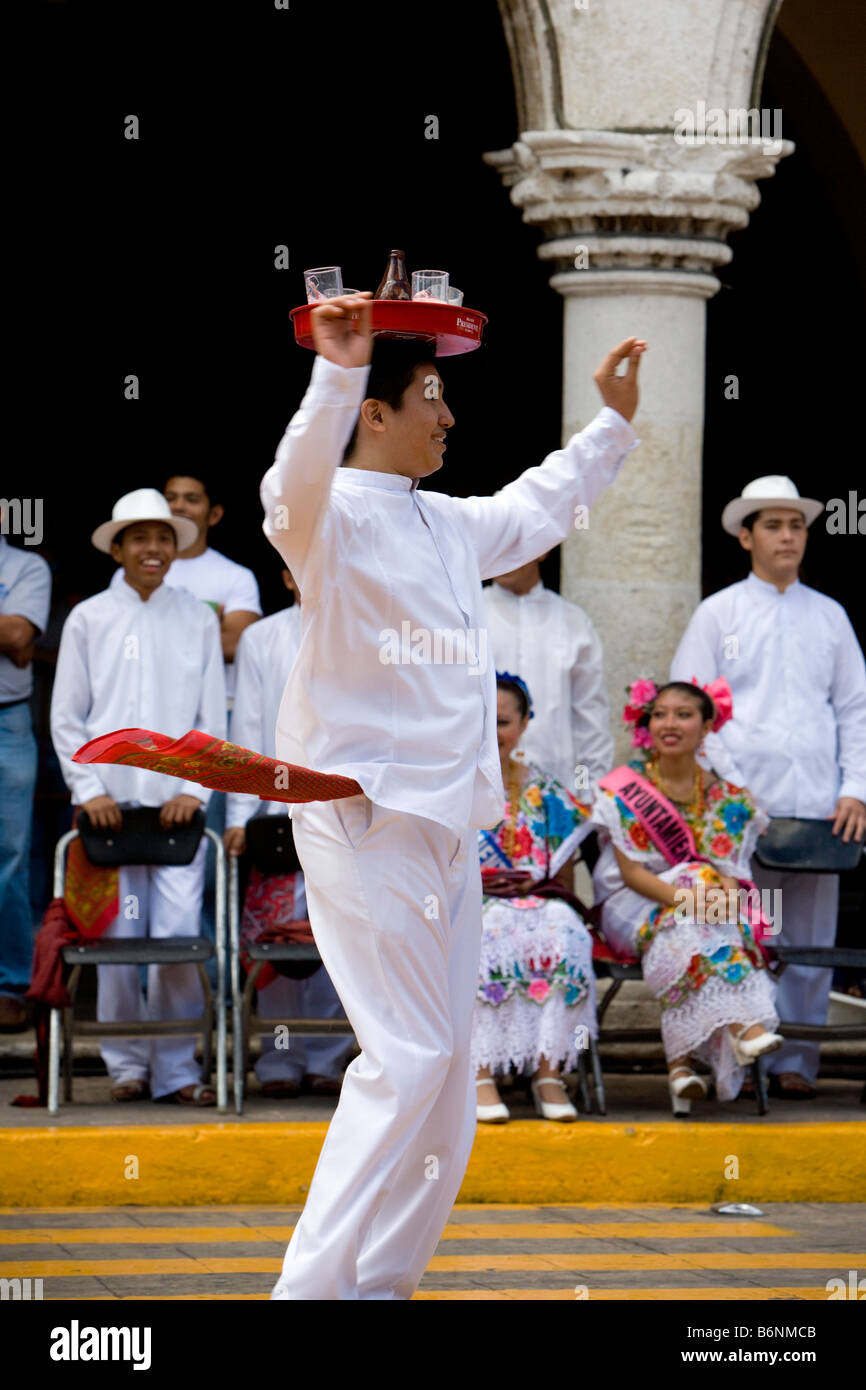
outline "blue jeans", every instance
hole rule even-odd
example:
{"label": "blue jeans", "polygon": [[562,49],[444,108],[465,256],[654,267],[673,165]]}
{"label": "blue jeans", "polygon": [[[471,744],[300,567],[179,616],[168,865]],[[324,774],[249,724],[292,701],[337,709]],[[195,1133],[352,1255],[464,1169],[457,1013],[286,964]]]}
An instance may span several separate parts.
{"label": "blue jeans", "polygon": [[34,789],[37,775],[37,748],[32,729],[29,703],[20,703],[0,711],[0,995],[21,996],[29,986],[33,953],[32,915],[29,896],[29,861]]}

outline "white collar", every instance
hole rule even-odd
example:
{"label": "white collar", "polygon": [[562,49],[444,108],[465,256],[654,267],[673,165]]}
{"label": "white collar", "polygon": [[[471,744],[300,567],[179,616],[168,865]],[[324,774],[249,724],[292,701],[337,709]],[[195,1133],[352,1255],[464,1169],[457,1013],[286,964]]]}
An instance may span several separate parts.
{"label": "white collar", "polygon": [[353,485],[397,492],[401,491],[408,492],[416,489],[420,479],[412,479],[403,475],[363,469],[345,467],[338,469],[335,475],[336,480]]}
{"label": "white collar", "polygon": [[799,579],[795,579],[786,589],[780,592],[774,583],[763,580],[751,571],[745,582],[758,592],[762,591],[768,596],[772,596],[779,599],[784,598],[787,594],[803,587],[800,583]]}
{"label": "white collar", "polygon": [[153,604],[155,600],[161,604],[168,589],[164,579],[147,600],[142,599],[140,595],[127,581],[123,567],[119,566],[112,577],[109,588],[121,602]]}

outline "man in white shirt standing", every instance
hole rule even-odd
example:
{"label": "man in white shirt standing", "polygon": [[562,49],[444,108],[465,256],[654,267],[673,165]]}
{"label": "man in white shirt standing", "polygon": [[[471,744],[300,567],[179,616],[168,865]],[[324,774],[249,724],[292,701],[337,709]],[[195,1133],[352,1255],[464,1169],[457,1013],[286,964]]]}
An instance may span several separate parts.
{"label": "man in white shirt standing", "polygon": [[[282,703],[276,737],[277,757],[356,778],[363,792],[355,797],[291,808],[315,940],[363,1051],[350,1066],[273,1299],[410,1299],[433,1253],[465,1172],[475,1130],[475,1093],[469,1069],[469,1045],[480,948],[481,897],[476,828],[499,823],[505,807],[496,737],[495,671],[488,658],[481,579],[519,567],[569,534],[576,504],[591,505],[616,476],[627,451],[638,442],[628,422],[636,407],[638,363],[645,344],[630,338],[617,347],[594,376],[606,405],[587,429],[490,498],[457,499],[417,487],[442,465],[447,430],[454,424],[430,345],[377,342],[374,357],[368,296],[331,298],[311,312],[316,358],[310,385],[261,485],[265,531],[296,577],[303,593],[301,643]],[[628,371],[619,379],[615,368],[627,357]]]}
{"label": "man in white shirt standing", "polygon": [[234,662],[240,634],[261,616],[261,605],[257,581],[251,570],[235,562],[208,544],[210,530],[217,525],[224,515],[223,505],[213,501],[214,483],[195,475],[175,474],[166,480],[164,494],[173,515],[194,522],[197,532],[194,542],[178,553],[165,579],[169,587],[183,587],[214,608],[219,618],[229,709],[234,695]]}
{"label": "man in white shirt standing", "polygon": [[[749,577],[711,596],[696,608],[671,665],[671,679],[707,683],[723,675],[733,691],[733,719],[706,740],[707,759],[730,781],[748,787],[760,807],[778,817],[833,818],[833,831],[846,841],[862,839],[866,825],[866,665],[854,631],[841,604],[801,583],[798,576],[810,525],[825,508],[818,500],[802,498],[788,477],[768,476],[754,480],[723,510],[722,525],[752,557]],[[839,895],[839,875],[773,872],[754,865],[757,887],[781,890],[781,943],[790,946],[832,946],[835,940]],[[789,965],[779,980],[778,1012],[784,1022],[824,1024],[833,972]],[[819,1044],[791,1041],[767,1063],[776,1078],[774,1090],[792,1098],[813,1098],[819,1059]]]}
{"label": "man in white shirt standing", "polygon": [[[172,514],[194,524],[197,531],[194,541],[178,553],[165,578],[165,583],[171,587],[183,587],[214,609],[219,619],[228,713],[232,710],[235,687],[235,656],[241,633],[261,617],[261,605],[257,581],[251,570],[235,562],[208,544],[210,531],[224,518],[224,506],[215,500],[218,495],[214,478],[194,474],[174,474],[165,481],[164,494]],[[212,940],[215,934],[215,861],[212,855],[207,858],[205,885],[204,930]],[[223,792],[211,794],[206,819],[206,826],[222,836],[226,825],[226,798]],[[230,724],[229,737],[235,736]]]}
{"label": "man in white shirt standing", "polygon": [[527,758],[557,779],[578,798],[586,801],[589,786],[612,769],[614,745],[609,723],[609,706],[604,683],[602,644],[597,632],[586,612],[542,584],[539,559],[498,577],[484,591],[490,646],[496,668],[519,674],[531,688],[534,714],[520,743]]}
{"label": "man in white shirt standing", "polygon": [[[280,704],[300,641],[300,593],[289,569],[281,570],[285,587],[294,597],[294,603],[273,616],[262,619],[241,634],[236,656],[236,683],[232,722],[232,741],[274,758],[276,727]],[[292,1038],[290,1048],[277,1048],[274,1037],[263,1034],[261,1054],[256,1064],[256,1074],[265,1097],[288,1098],[299,1093],[303,1081],[313,1093],[334,1094],[350,1039],[339,1034]],[[258,991],[258,1013],[263,1018],[345,1018],[338,996],[323,965],[305,978],[289,978],[281,974]],[[235,857],[245,853],[247,821],[255,815],[287,815],[286,802],[262,802],[258,797],[239,793],[228,793],[224,842],[227,853]],[[306,903],[302,872],[295,875],[295,917],[306,918]]]}
{"label": "man in white shirt standing", "polygon": [[[163,581],[179,545],[188,544],[194,534],[192,523],[173,517],[162,495],[149,487],[125,495],[114,506],[112,518],[94,531],[91,542],[119,564],[107,589],[77,604],[63,625],[51,705],[51,735],[72,800],[99,826],[122,829],[123,813],[118,803],[161,807],[160,825],[186,824],[211,794],[198,784],[132,766],[75,763],[72,755],[87,741],[119,728],[143,727],[178,738],[193,727],[218,737],[225,737],[225,688],[218,626],[214,613],[187,592],[169,588]],[[198,936],[207,842],[203,837],[189,866],[121,866],[118,887],[119,913],[104,931],[108,938]],[[131,1101],[152,1097],[187,1105],[216,1105],[215,1091],[200,1084],[194,1037],[108,1038],[100,1045],[116,1101]],[[98,965],[97,1015],[103,1021],[196,1017],[204,1002],[195,964],[149,965],[147,1003],[142,998],[137,965]]]}

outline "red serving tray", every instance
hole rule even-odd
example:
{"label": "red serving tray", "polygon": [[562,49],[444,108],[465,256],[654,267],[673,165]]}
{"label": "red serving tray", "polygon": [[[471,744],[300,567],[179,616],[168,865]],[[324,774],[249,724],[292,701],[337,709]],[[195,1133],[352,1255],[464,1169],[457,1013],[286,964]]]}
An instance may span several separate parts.
{"label": "red serving tray", "polygon": [[[434,302],[416,301],[372,300],[372,330],[374,335],[391,338],[435,340],[437,356],[455,355],[472,351],[480,346],[484,326],[488,317],[479,311]],[[316,305],[304,304],[289,312],[294,325],[296,342],[303,347],[314,350],[310,319],[311,311]]]}

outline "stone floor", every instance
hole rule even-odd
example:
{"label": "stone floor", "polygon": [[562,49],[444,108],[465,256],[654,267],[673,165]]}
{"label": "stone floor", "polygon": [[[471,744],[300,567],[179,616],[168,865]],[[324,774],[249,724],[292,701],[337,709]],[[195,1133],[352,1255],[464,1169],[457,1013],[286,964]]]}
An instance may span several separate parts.
{"label": "stone floor", "polygon": [[[418,1300],[662,1300],[667,1301],[824,1300],[866,1290],[866,1204],[767,1204],[758,1218],[720,1216],[706,1207],[456,1206],[416,1296]],[[132,1208],[0,1211],[0,1279],[41,1279],[44,1300],[185,1299],[266,1299],[278,1273],[298,1209],[246,1207]]]}

